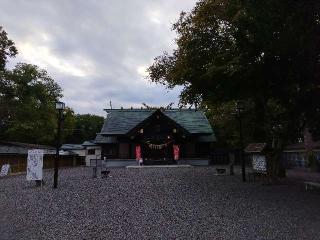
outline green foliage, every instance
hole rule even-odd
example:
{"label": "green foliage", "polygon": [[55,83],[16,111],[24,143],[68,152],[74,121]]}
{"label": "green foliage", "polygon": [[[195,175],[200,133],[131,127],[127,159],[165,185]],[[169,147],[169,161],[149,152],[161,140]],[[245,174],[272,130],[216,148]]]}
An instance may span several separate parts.
{"label": "green foliage", "polygon": [[[181,13],[180,19],[172,26],[177,33],[177,47],[172,54],[165,53],[155,59],[153,65],[149,67],[149,76],[151,81],[163,84],[170,88],[179,85],[184,87],[181,96],[181,104],[203,102],[211,108],[222,107],[228,110],[228,103],[239,100],[246,102],[249,115],[247,125],[251,125],[252,135],[251,141],[266,141],[278,148],[282,148],[287,142],[296,138],[302,128],[307,125],[312,129],[319,129],[319,120],[320,109],[319,94],[320,34],[320,2],[315,0],[308,1],[300,0],[271,0],[267,1],[245,0],[200,0],[190,13]],[[223,125],[231,129],[235,126],[233,121],[225,121]],[[219,127],[220,122],[212,122]]]}
{"label": "green foliage", "polygon": [[[1,26],[0,27],[0,72],[3,71],[4,71],[8,56],[9,57],[15,57],[18,52],[15,46],[13,41],[7,37],[7,33],[5,32]],[[3,79],[1,78],[0,78],[1,80]]]}
{"label": "green foliage", "polygon": [[3,134],[4,138],[9,140],[33,143],[43,143],[48,144],[53,143],[56,124],[56,116],[55,103],[62,95],[62,91],[58,84],[54,82],[54,80],[48,76],[46,71],[40,69],[34,65],[20,63],[12,70],[7,70],[5,79],[10,87],[7,94],[3,93],[2,97],[8,104],[7,110],[4,114],[6,118],[5,126]]}
{"label": "green foliage", "polygon": [[87,140],[91,140],[95,139],[97,133],[101,131],[101,128],[104,122],[104,118],[100,116],[88,114],[77,114],[73,116],[74,120],[74,128],[72,132],[65,138],[65,142],[70,143],[78,144],[82,143]]}
{"label": "green foliage", "polygon": [[[0,26],[0,139],[30,143],[47,144],[55,145],[55,140],[57,124],[57,112],[55,108],[55,104],[62,96],[62,90],[58,84],[43,70],[34,65],[22,63],[17,64],[12,70],[6,69],[7,57],[13,57],[18,53],[12,40],[8,39],[6,32]],[[94,139],[97,132],[100,132],[104,119],[103,117],[88,114],[82,115],[76,115],[72,109],[66,108],[64,112],[63,130],[63,142],[76,143],[81,143],[86,140]]]}
{"label": "green foliage", "polygon": [[76,127],[76,119],[74,111],[70,108],[68,106],[64,111],[63,115],[63,119],[62,130],[63,128],[62,135],[62,143],[68,143],[67,138],[72,135]]}
{"label": "green foliage", "polygon": [[[209,121],[214,127],[215,134],[218,139],[218,146],[223,147],[227,146],[230,147],[239,147],[240,138],[239,129],[239,120],[236,111],[236,101],[229,101],[229,102],[213,104],[213,102],[206,106],[206,114]],[[252,109],[252,104],[246,102],[246,108],[244,112],[242,112],[241,116],[243,132],[245,133],[244,138],[244,143],[248,143],[252,142],[253,137],[252,119],[252,115],[248,114]]]}
{"label": "green foliage", "polygon": [[56,123],[56,116],[55,103],[62,95],[62,91],[60,87],[53,79],[49,77],[46,71],[41,69],[34,65],[22,63],[17,64],[12,70],[5,69],[9,57],[13,57],[17,54],[17,50],[12,40],[8,39],[6,32],[0,26],[0,138],[5,140],[26,142],[30,143],[53,144],[55,135]]}

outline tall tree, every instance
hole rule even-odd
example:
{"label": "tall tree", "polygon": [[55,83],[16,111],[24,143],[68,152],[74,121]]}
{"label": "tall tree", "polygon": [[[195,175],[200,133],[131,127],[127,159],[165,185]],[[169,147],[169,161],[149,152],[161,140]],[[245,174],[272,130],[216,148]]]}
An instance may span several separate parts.
{"label": "tall tree", "polygon": [[6,71],[5,67],[8,60],[8,57],[15,57],[17,53],[17,50],[12,40],[8,38],[7,34],[0,25],[0,137],[6,127],[7,127],[8,119],[10,116],[9,111],[10,113],[11,102],[12,98],[14,94],[13,92],[13,88],[11,82],[6,79]]}
{"label": "tall tree", "polygon": [[222,104],[232,101],[242,100],[253,105],[251,112],[252,120],[253,136],[256,141],[268,141],[274,148],[276,153],[274,159],[279,158],[279,153],[287,141],[295,139],[303,127],[307,125],[312,129],[316,128],[317,121],[320,111],[319,96],[320,32],[320,2],[316,0],[305,1],[301,0],[270,0],[266,1],[246,0],[200,0],[190,13],[182,13],[178,22],[174,24],[173,28],[177,33],[177,47],[172,54],[166,53],[156,58],[153,65],[149,67],[149,75],[151,80],[172,87],[179,85],[185,86],[180,96],[182,103],[193,103],[200,100],[206,104]]}
{"label": "tall tree", "polygon": [[8,38],[7,33],[0,26],[0,139],[15,141],[20,141],[32,143],[53,144],[54,140],[56,124],[56,116],[55,103],[62,95],[62,91],[59,85],[49,76],[45,70],[40,69],[34,65],[22,63],[17,64],[14,68],[10,70],[6,68],[6,63],[8,62],[8,58],[13,57],[17,54],[17,50],[12,40]]}
{"label": "tall tree", "polygon": [[4,31],[2,26],[0,26],[0,72],[3,71],[4,71],[8,56],[9,57],[15,57],[18,52],[12,40],[8,38],[7,33]]}
{"label": "tall tree", "polygon": [[44,143],[48,144],[53,143],[56,124],[56,116],[55,103],[62,95],[62,91],[60,87],[53,79],[49,77],[46,71],[40,69],[34,65],[20,63],[12,70],[6,72],[6,78],[12,88],[11,102],[8,114],[9,121],[4,135],[7,139],[17,141],[37,143]]}
{"label": "tall tree", "polygon": [[89,114],[76,114],[74,117],[74,129],[70,135],[66,136],[66,140],[65,141],[69,143],[74,143],[78,144],[82,143],[87,140],[91,140],[95,139],[97,133],[100,132],[104,121],[104,118],[100,116]]}

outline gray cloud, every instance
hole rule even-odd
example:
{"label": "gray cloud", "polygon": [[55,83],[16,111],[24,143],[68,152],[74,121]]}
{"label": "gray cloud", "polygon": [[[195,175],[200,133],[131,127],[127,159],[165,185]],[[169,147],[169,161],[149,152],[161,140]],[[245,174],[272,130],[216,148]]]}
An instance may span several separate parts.
{"label": "gray cloud", "polygon": [[0,23],[15,42],[19,51],[19,55],[11,64],[19,61],[33,63],[48,70],[49,74],[64,88],[64,101],[77,112],[103,114],[102,108],[108,107],[109,100],[112,100],[114,107],[120,107],[141,106],[142,101],[152,105],[165,105],[171,102],[178,103],[179,88],[169,91],[162,86],[149,83],[144,76],[144,69],[151,64],[153,59],[164,51],[170,51],[174,46],[174,33],[170,30],[172,25],[178,18],[181,11],[189,11],[195,4],[196,0],[151,0],[85,1],[59,1],[55,0],[39,1],[34,0],[24,1],[1,0]]}

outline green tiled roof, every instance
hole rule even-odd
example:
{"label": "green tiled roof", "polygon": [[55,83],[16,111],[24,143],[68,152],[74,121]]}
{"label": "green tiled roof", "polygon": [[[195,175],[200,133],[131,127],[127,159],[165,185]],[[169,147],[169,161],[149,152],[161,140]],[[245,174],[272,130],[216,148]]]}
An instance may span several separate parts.
{"label": "green tiled roof", "polygon": [[109,113],[108,114],[101,131],[101,134],[118,135],[125,134],[137,125],[150,116],[151,116],[154,111],[137,110],[133,110],[129,109],[131,110],[114,110]]}
{"label": "green tiled roof", "polygon": [[[105,135],[119,135],[128,133],[132,129],[144,120],[152,115],[156,110],[146,109],[124,109],[120,110],[111,110],[106,112],[109,112],[103,126],[100,134]],[[202,111],[191,109],[171,109],[162,111],[162,113],[177,123],[185,129],[192,134],[213,134],[213,131],[206,117]]]}
{"label": "green tiled roof", "polygon": [[115,143],[117,142],[117,138],[113,136],[107,136],[99,134],[97,134],[96,139],[95,138],[94,143],[98,144],[101,143]]}
{"label": "green tiled roof", "polygon": [[211,133],[212,135],[213,131],[212,128],[203,112],[198,110],[196,110],[198,111],[186,109],[188,110],[171,110],[173,111],[168,110],[164,112],[164,114],[176,122],[184,128],[189,132],[193,134],[196,133],[203,133],[207,134]]}

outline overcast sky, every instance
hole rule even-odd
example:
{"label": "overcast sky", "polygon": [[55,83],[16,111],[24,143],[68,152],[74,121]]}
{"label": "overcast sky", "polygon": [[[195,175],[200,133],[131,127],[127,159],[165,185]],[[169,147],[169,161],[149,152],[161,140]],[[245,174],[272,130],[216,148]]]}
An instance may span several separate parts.
{"label": "overcast sky", "polygon": [[50,76],[54,78],[63,89],[65,105],[72,107],[77,113],[88,113],[104,115],[103,108],[110,106],[108,100],[112,100],[113,107],[140,107],[142,102],[152,105],[164,106],[172,102],[178,103],[179,88],[169,91],[163,87],[149,82],[146,78],[146,67],[152,63],[153,59],[164,51],[171,51],[175,46],[174,39],[176,34],[171,31],[172,24],[177,20],[181,11],[190,11],[197,1],[195,0],[70,0],[1,0],[0,15],[0,23],[17,46],[19,53],[15,60],[10,62],[10,66],[17,62],[23,62],[35,64],[47,70]]}

